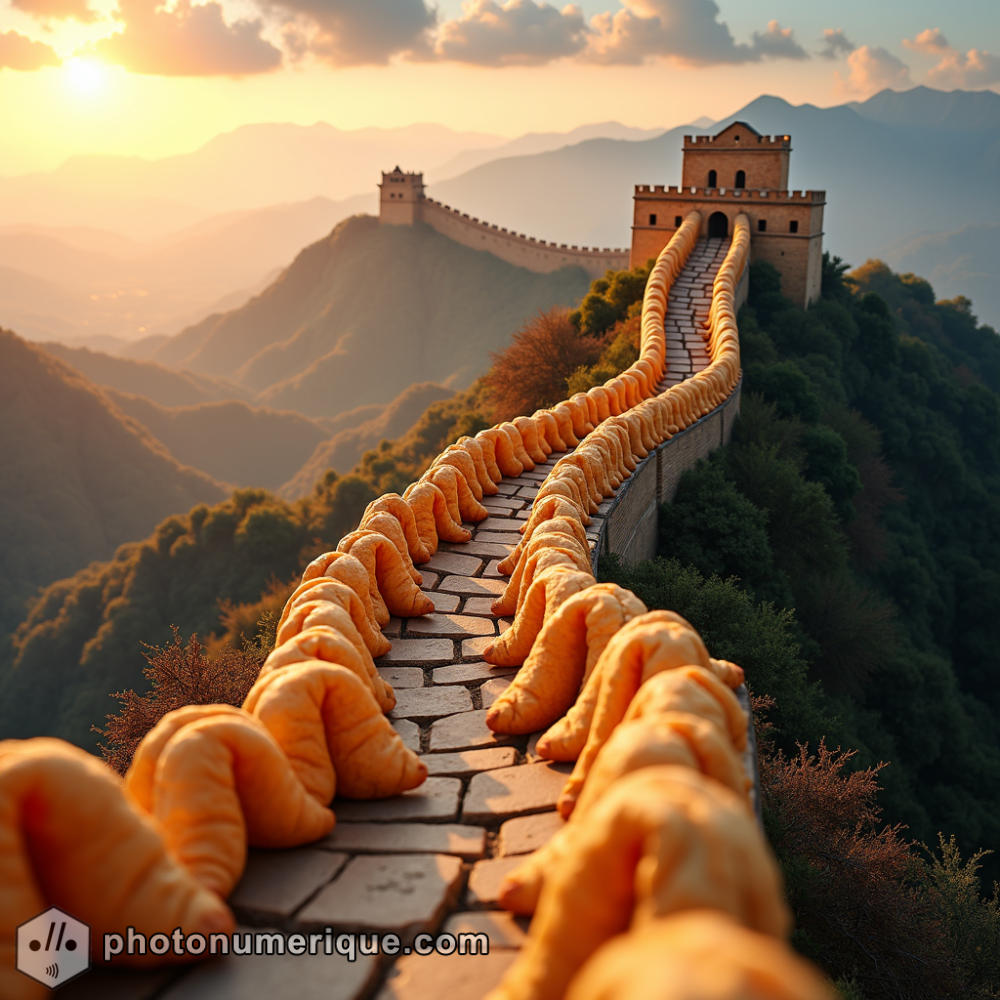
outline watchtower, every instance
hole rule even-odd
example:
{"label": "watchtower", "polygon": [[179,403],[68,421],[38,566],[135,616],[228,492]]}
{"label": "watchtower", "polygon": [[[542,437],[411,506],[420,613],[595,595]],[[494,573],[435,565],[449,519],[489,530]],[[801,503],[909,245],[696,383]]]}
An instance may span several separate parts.
{"label": "watchtower", "polygon": [[818,299],[821,292],[824,191],[788,191],[791,136],[763,136],[746,122],[734,122],[715,136],[684,137],[681,187],[636,185],[630,266],[641,264],[658,255],[689,212],[696,210],[702,214],[702,237],[728,237],[738,214],[747,214],[751,224],[751,257],[771,262],[781,272],[783,293],[804,308]]}
{"label": "watchtower", "polygon": [[391,173],[382,172],[382,182],[379,186],[380,192],[380,224],[406,225],[413,226],[420,218],[420,204],[424,196],[423,173],[404,173],[397,165]]}

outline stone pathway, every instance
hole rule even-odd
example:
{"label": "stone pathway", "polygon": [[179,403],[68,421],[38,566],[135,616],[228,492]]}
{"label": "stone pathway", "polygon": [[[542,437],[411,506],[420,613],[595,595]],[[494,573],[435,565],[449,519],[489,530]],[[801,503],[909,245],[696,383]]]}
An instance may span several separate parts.
{"label": "stone pathway", "polygon": [[[396,960],[360,955],[352,962],[338,955],[231,957],[186,970],[122,975],[92,974],[66,990],[66,1000],[93,996],[118,1000],[313,1000],[478,1000],[497,983],[523,943],[527,923],[497,909],[498,884],[521,857],[545,843],[562,825],[554,806],[572,765],[544,762],[532,752],[537,737],[496,737],[485,725],[486,710],[507,685],[517,668],[494,667],[482,661],[482,649],[512,621],[491,616],[490,604],[506,585],[496,566],[521,539],[516,527],[529,516],[531,502],[559,454],[547,464],[499,484],[499,495],[483,498],[490,517],[469,527],[474,537],[466,544],[442,544],[431,561],[419,567],[436,612],[418,619],[392,619],[384,631],[394,646],[376,665],[398,694],[390,719],[408,747],[421,754],[430,774],[424,785],[395,798],[368,802],[334,800],[337,826],[322,842],[290,851],[251,851],[246,872],[230,901],[243,927],[305,933],[346,932],[396,934],[407,947],[420,932],[486,933],[491,941],[489,956],[401,954]],[[699,322],[707,318],[714,276],[728,249],[729,240],[700,241],[672,289],[667,315],[668,373],[662,387],[677,383],[709,363]],[[610,498],[586,528],[592,547],[597,544]]]}
{"label": "stone pathway", "polygon": [[711,305],[714,279],[729,249],[731,240],[723,238],[700,239],[692,252],[683,272],[678,276],[671,289],[665,321],[667,373],[661,389],[677,384],[708,365],[710,361],[704,336],[706,323]]}

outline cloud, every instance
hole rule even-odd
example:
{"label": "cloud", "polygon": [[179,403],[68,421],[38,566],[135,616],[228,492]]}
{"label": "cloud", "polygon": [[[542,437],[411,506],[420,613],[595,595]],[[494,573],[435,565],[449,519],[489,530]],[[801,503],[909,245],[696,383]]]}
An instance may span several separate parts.
{"label": "cloud", "polygon": [[33,71],[48,66],[57,66],[61,64],[61,60],[50,46],[33,40],[15,31],[0,32],[0,69],[6,68],[21,71]]}
{"label": "cloud", "polygon": [[943,88],[962,89],[972,89],[986,87],[1000,82],[1000,60],[985,50],[970,49],[967,53],[962,53],[952,47],[939,28],[927,28],[911,40],[903,39],[903,46],[920,54],[936,57],[940,61],[925,74],[927,82]]}
{"label": "cloud", "polygon": [[606,64],[639,64],[652,57],[671,57],[681,62],[696,65],[754,62],[766,57],[807,58],[805,51],[795,42],[790,29],[782,29],[777,21],[771,21],[764,33],[754,32],[752,45],[736,44],[726,24],[718,21],[719,7],[713,0],[624,0],[618,12],[595,15],[591,22],[594,33],[586,54],[591,60]]}
{"label": "cloud", "polygon": [[798,60],[810,58],[805,50],[794,40],[792,28],[782,29],[777,20],[770,20],[765,33],[753,32],[751,50],[760,57],[773,58],[785,58]]}
{"label": "cloud", "polygon": [[465,6],[462,17],[443,23],[438,34],[436,52],[439,58],[487,66],[540,65],[579,53],[586,46],[588,30],[581,10],[574,5],[565,6],[560,10],[545,3],[537,3],[532,0],[508,0],[504,4],[491,0],[473,0]]}
{"label": "cloud", "polygon": [[307,50],[324,60],[340,66],[387,63],[392,56],[404,53],[415,53],[425,57],[429,54],[429,32],[437,23],[437,15],[421,0],[261,0],[271,10],[283,10],[299,21],[290,28],[290,35],[298,39],[292,44],[301,52]]}
{"label": "cloud", "polygon": [[835,59],[840,55],[850,55],[857,47],[845,35],[841,29],[824,29],[823,33],[824,39],[824,48],[818,54],[823,58],[831,60]]}
{"label": "cloud", "polygon": [[124,31],[97,42],[93,47],[94,52],[106,61],[118,64],[135,73],[168,76],[241,76],[268,71],[280,66],[281,51],[260,37],[263,22],[242,20],[226,25],[221,7],[216,1],[193,7],[189,0],[182,0],[170,11],[157,7],[157,0],[120,0],[117,17],[125,23]]}
{"label": "cloud", "polygon": [[950,46],[940,29],[936,28],[921,31],[913,40],[903,39],[903,46],[909,49],[924,54],[936,55],[950,50]]}
{"label": "cloud", "polygon": [[87,23],[95,21],[98,15],[87,6],[86,0],[12,0],[12,6],[41,21],[62,20],[74,19],[83,23]]}
{"label": "cloud", "polygon": [[895,89],[912,86],[909,69],[903,62],[883,48],[864,45],[855,49],[848,57],[849,73],[845,80],[838,71],[835,75],[837,89],[847,93],[869,95],[886,88]]}

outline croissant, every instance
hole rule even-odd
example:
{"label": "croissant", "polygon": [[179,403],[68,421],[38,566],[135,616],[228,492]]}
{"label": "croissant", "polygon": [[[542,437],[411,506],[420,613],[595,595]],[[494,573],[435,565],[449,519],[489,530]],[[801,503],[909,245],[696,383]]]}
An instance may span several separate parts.
{"label": "croissant", "polygon": [[569,409],[573,422],[574,434],[581,440],[595,429],[596,407],[592,406],[588,396],[583,392],[578,392],[567,400],[564,405]]}
{"label": "croissant", "polygon": [[565,566],[555,566],[535,575],[511,627],[483,650],[483,657],[486,662],[501,666],[516,666],[522,664],[530,652],[545,621],[570,597],[594,584],[594,578],[591,574]]}
{"label": "croissant", "polygon": [[567,489],[567,493],[581,509],[591,513],[596,513],[600,505],[591,493],[591,489],[584,472],[576,466],[564,464],[549,474],[536,496],[541,497],[550,495],[555,484],[561,482]]}
{"label": "croissant", "polygon": [[[494,461],[502,476],[519,477],[525,468],[515,455],[512,440],[505,432],[496,427],[492,427],[478,432],[476,438],[482,442],[485,450],[485,442],[491,442]],[[497,475],[498,480],[502,477]]]}
{"label": "croissant", "polygon": [[579,516],[583,524],[587,525],[591,523],[589,514],[590,506],[589,502],[585,502],[581,499],[578,488],[573,484],[561,479],[554,479],[550,476],[543,483],[535,498],[536,506],[549,499],[560,498],[572,504],[579,512]]}
{"label": "croissant", "polygon": [[364,568],[368,579],[369,595],[373,606],[375,621],[383,628],[388,622],[391,614],[408,617],[431,613],[434,609],[433,601],[419,589],[407,572],[399,552],[387,537],[376,532],[364,529],[345,536],[338,545],[338,550],[354,556]]}
{"label": "croissant", "polygon": [[655,919],[601,946],[572,979],[564,1000],[715,1000],[738,997],[742,1000],[837,1000],[837,995],[812,966],[781,941],[743,928],[730,917],[712,910],[694,910]]}
{"label": "croissant", "polygon": [[632,620],[605,650],[574,707],[538,741],[540,756],[557,760],[576,760],[584,748],[599,704],[611,698],[615,706],[612,715],[607,716],[607,733],[620,720],[642,680],[663,669],[672,669],[687,664],[696,664],[711,670],[711,660],[698,633],[680,616],[668,611],[653,611]]}
{"label": "croissant", "polygon": [[391,493],[382,496],[369,504],[362,517],[359,527],[365,527],[368,520],[379,513],[386,513],[396,518],[401,525],[410,555],[415,564],[425,563],[430,559],[432,554],[427,548],[419,535],[413,511],[399,494]]}
{"label": "croissant", "polygon": [[715,781],[684,767],[662,765],[640,769],[617,780],[574,832],[572,850],[548,871],[525,948],[487,1000],[559,1000],[585,961],[604,943],[628,929],[674,913],[709,908],[728,915],[750,929],[777,938],[786,937],[792,921],[783,900],[780,874],[744,801]]}
{"label": "croissant", "polygon": [[584,549],[588,549],[588,538],[575,510],[570,515],[562,514],[553,516],[543,522],[535,522],[530,533],[526,532],[521,540],[509,556],[498,564],[498,570],[502,573],[512,573],[524,557],[533,539],[543,534],[554,534],[559,533],[574,537]]}
{"label": "croissant", "polygon": [[[451,466],[464,478],[476,501],[482,501],[484,492],[475,461],[469,452],[459,447],[452,445],[438,456],[432,463],[431,468],[443,466]],[[485,476],[485,466],[483,472]]]}
{"label": "croissant", "polygon": [[[623,712],[625,697],[634,682],[626,665],[624,672],[626,677],[618,694],[602,699],[585,746],[558,800],[557,806],[564,819],[572,812],[597,755],[619,721],[667,711],[686,711],[710,720],[730,738],[735,749],[744,751],[747,739],[747,718],[732,691],[709,672],[697,666],[684,666],[651,676],[636,692],[631,705]],[[652,669],[664,666],[662,661]]]}
{"label": "croissant", "polygon": [[552,407],[551,411],[557,423],[560,436],[570,449],[580,444],[574,429],[574,410],[564,403]]}
{"label": "croissant", "polygon": [[544,464],[552,450],[545,441],[544,437],[540,436],[533,420],[525,416],[519,416],[513,419],[512,423],[520,435],[525,450],[535,464]]}
{"label": "croissant", "polygon": [[319,626],[328,626],[349,643],[361,657],[363,662],[372,660],[371,654],[355,625],[349,613],[338,604],[323,600],[307,600],[298,604],[289,614],[276,634],[275,648],[266,660],[262,671],[269,669],[268,664],[275,651],[294,637],[308,629]]}
{"label": "croissant", "polygon": [[[148,936],[167,928],[180,927],[185,934],[231,933],[236,927],[231,913],[215,893],[208,891],[168,852],[153,821],[141,811],[113,773],[95,757],[58,739],[39,738],[0,742],[0,995],[7,1000],[36,1000],[50,991],[15,971],[15,929],[50,905],[57,905],[90,925],[95,962],[101,959],[104,934],[121,933],[128,925]],[[190,961],[189,957],[122,956],[115,963],[146,966],[167,961]]]}
{"label": "croissant", "polygon": [[[278,743],[264,727],[246,712],[228,706],[188,706],[165,715],[140,743],[124,785],[160,824],[166,845],[202,885],[226,898],[246,868],[247,844],[268,848],[291,847],[315,841],[333,829],[334,814],[308,793]],[[274,672],[270,677],[283,677],[285,672]]]}
{"label": "croissant", "polygon": [[342,666],[314,660],[293,665],[260,678],[248,695],[243,705],[275,738],[304,787],[317,802],[330,802],[335,792],[356,799],[386,798],[420,785],[426,779],[427,767],[402,741],[380,709],[370,690],[356,674]]}
{"label": "croissant", "polygon": [[557,564],[549,560],[539,564],[539,560],[547,552],[560,552],[565,558],[559,561],[585,572],[592,573],[589,550],[578,542],[574,536],[560,533],[549,533],[539,529],[532,538],[506,586],[502,595],[490,605],[493,614],[499,616],[516,613],[536,574],[547,566]]}
{"label": "croissant", "polygon": [[367,649],[362,646],[360,650],[335,627],[314,624],[304,629],[274,649],[267,658],[259,676],[264,676],[271,671],[308,660],[319,660],[340,665],[352,671],[363,681],[372,693],[383,712],[387,713],[395,707],[396,699],[392,686],[380,676]]}
{"label": "croissant", "polygon": [[511,683],[487,711],[486,724],[494,732],[521,734],[534,732],[562,716],[572,704],[585,680],[598,663],[612,638],[626,623],[645,612],[645,605],[629,591],[612,584],[595,584],[566,599],[544,624],[528,658]]}
{"label": "croissant", "polygon": [[506,875],[501,885],[498,900],[502,907],[520,914],[534,913],[545,876],[565,853],[572,851],[572,838],[591,810],[618,778],[642,768],[666,764],[687,767],[712,778],[743,798],[748,794],[749,780],[728,736],[711,721],[689,712],[672,711],[628,720],[619,725],[599,753],[576,806],[565,825],[545,845],[526,857],[518,867]]}
{"label": "croissant", "polygon": [[530,419],[535,425],[540,441],[545,441],[551,452],[565,452],[569,447],[559,433],[559,425],[553,413],[548,410],[537,410]]}
{"label": "croissant", "polygon": [[[584,515],[579,506],[561,495],[552,495],[535,499],[528,519],[521,523],[520,532],[529,538],[539,524],[557,516],[571,516],[584,523]],[[506,570],[501,568],[499,572],[506,573],[514,567],[512,563]]]}
{"label": "croissant", "polygon": [[413,512],[419,536],[430,558],[437,550],[439,539],[450,542],[463,542],[471,539],[471,532],[462,527],[459,510],[450,510],[446,497],[439,487],[430,482],[420,481],[407,489],[403,497]]}
{"label": "croissant", "polygon": [[418,587],[423,581],[422,575],[417,569],[412,560],[402,527],[399,521],[391,515],[384,513],[375,513],[369,517],[363,525],[359,526],[359,531],[364,530],[375,532],[387,537],[399,553],[401,559],[406,572]]}
{"label": "croissant", "polygon": [[581,455],[582,446],[572,454],[559,459],[550,474],[554,478],[568,476],[576,482],[582,496],[590,501],[590,511],[594,513],[607,494],[611,495],[612,491],[604,474],[603,466],[598,462],[592,466],[588,454]]}
{"label": "croissant", "polygon": [[[284,626],[292,614],[298,607],[317,601],[325,601],[337,605],[348,613],[357,632],[373,657],[382,656],[391,649],[391,643],[383,636],[374,619],[373,614],[366,607],[371,605],[368,589],[364,589],[363,598],[354,590],[345,584],[332,578],[320,577],[301,584],[291,596],[285,606],[277,628],[276,641],[281,642],[290,635]],[[296,634],[297,629],[290,634]]]}
{"label": "croissant", "polygon": [[585,392],[578,392],[571,395],[569,401],[572,403],[576,403],[580,408],[581,415],[586,414],[584,429],[588,435],[601,421],[597,414],[597,403]]}
{"label": "croissant", "polygon": [[511,442],[515,457],[523,466],[523,471],[533,471],[535,464],[525,447],[520,431],[516,425],[510,422],[504,422],[498,425],[498,429],[507,435]]}
{"label": "croissant", "polygon": [[464,436],[449,450],[460,449],[467,453],[472,458],[477,478],[484,495],[495,495],[499,492],[496,484],[502,476],[496,468],[496,479],[492,477],[488,468],[482,444],[475,438]]}
{"label": "croissant", "polygon": [[470,484],[464,474],[451,465],[432,466],[423,476],[422,480],[432,482],[440,488],[447,498],[449,511],[458,511],[458,521],[472,521],[477,522],[483,520],[488,516],[488,512],[476,498]]}
{"label": "croissant", "polygon": [[351,589],[359,598],[368,617],[373,621],[377,620],[374,603],[372,599],[372,579],[367,568],[356,556],[349,553],[343,548],[336,551],[325,553],[313,560],[306,568],[300,585],[286,604],[287,609],[293,599],[315,582],[327,579],[337,580]]}
{"label": "croissant", "polygon": [[611,416],[611,406],[610,402],[613,394],[609,392],[607,388],[603,386],[595,386],[588,390],[587,394],[595,403],[598,415],[598,424],[602,423]]}

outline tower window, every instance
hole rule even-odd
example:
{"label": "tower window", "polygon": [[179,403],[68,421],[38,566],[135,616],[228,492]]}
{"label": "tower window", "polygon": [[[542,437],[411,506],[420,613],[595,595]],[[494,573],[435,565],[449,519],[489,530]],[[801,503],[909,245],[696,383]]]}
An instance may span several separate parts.
{"label": "tower window", "polygon": [[657,214],[649,214],[649,225],[654,227],[657,223]]}
{"label": "tower window", "polygon": [[680,215],[676,215],[674,221],[675,228],[679,228],[682,224],[682,218]]}
{"label": "tower window", "polygon": [[735,177],[735,187],[738,189],[742,189],[746,187],[746,175],[744,170],[737,170]]}
{"label": "tower window", "polygon": [[717,173],[714,169],[709,171],[708,176],[708,182],[707,184],[708,188],[717,188]]}
{"label": "tower window", "polygon": [[791,220],[789,226],[789,232],[794,234],[798,232],[798,220]]}
{"label": "tower window", "polygon": [[759,232],[766,232],[767,225],[765,219],[759,219],[757,224],[757,228]]}

